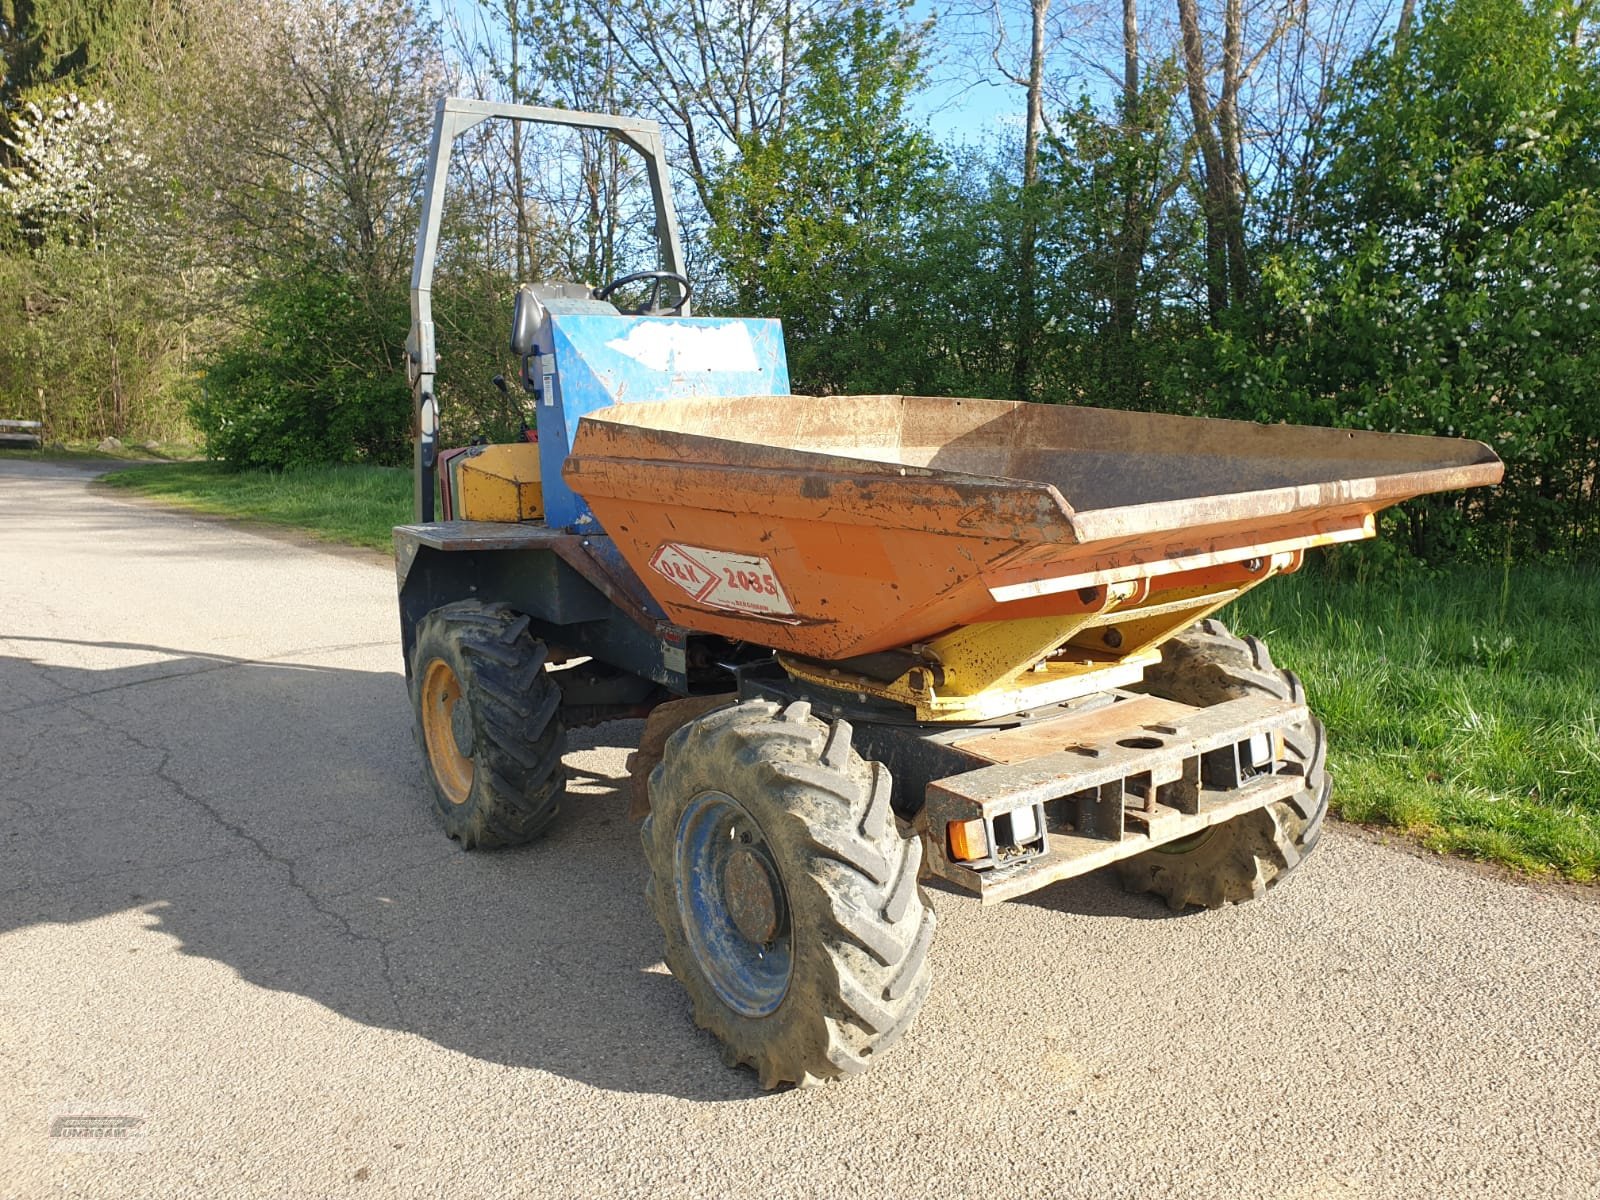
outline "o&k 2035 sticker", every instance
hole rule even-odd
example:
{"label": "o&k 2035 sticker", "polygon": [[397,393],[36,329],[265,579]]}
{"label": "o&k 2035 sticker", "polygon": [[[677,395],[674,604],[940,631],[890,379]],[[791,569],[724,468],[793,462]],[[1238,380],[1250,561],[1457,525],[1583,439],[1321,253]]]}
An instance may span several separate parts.
{"label": "o&k 2035 sticker", "polygon": [[650,559],[650,567],[680,588],[696,601],[707,606],[781,620],[794,617],[795,612],[769,560],[675,543],[663,543]]}

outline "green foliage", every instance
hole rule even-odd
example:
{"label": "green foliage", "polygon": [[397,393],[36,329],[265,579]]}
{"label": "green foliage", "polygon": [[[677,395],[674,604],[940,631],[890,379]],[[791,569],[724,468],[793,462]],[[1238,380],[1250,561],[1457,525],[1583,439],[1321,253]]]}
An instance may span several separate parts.
{"label": "green foliage", "polygon": [[149,0],[0,0],[0,136],[8,132],[9,117],[31,93],[64,85],[79,85],[94,79],[110,59],[137,46],[152,8]]}
{"label": "green foliage", "polygon": [[1509,529],[1517,553],[1584,552],[1600,547],[1600,405],[1594,394],[1600,361],[1600,60],[1573,7],[1558,0],[1451,0],[1428,8],[1410,40],[1359,62],[1322,136],[1330,147],[1327,167],[1315,185],[1314,222],[1305,241],[1269,262],[1264,273],[1267,339],[1220,340],[1215,365],[1243,416],[1472,437],[1488,442],[1508,462],[1506,483],[1494,492],[1411,507],[1407,524],[1414,550],[1435,557],[1500,553]]}
{"label": "green foliage", "polygon": [[934,211],[939,198],[940,157],[929,136],[912,126],[904,109],[918,77],[918,50],[906,31],[877,5],[859,5],[808,30],[801,60],[804,76],[783,135],[754,134],[742,140],[712,187],[710,244],[722,259],[739,312],[752,315],[781,315],[785,320],[792,376],[801,391],[893,390],[913,372],[923,339],[916,335],[924,307],[917,272],[942,269],[919,252],[919,223]]}
{"label": "green foliage", "polygon": [[7,415],[40,419],[50,440],[171,437],[182,433],[187,351],[185,320],[193,307],[183,295],[191,280],[172,270],[174,263],[150,230],[150,220],[161,200],[148,185],[145,156],[138,150],[136,133],[107,100],[40,92],[11,115],[11,132],[0,137],[10,163],[0,167],[0,406]]}
{"label": "green foliage", "polygon": [[407,455],[410,417],[409,393],[400,356],[410,320],[405,295],[398,287],[363,295],[347,275],[309,268],[299,274],[264,279],[254,293],[246,326],[208,365],[190,415],[205,439],[207,454],[235,468],[288,468],[320,463],[401,464]]}
{"label": "green foliage", "polygon": [[1046,399],[1112,407],[1191,412],[1193,400],[1187,388],[1174,388],[1169,366],[1175,354],[1203,328],[1205,316],[1194,293],[1205,268],[1200,250],[1204,235],[1200,212],[1185,191],[1187,145],[1176,105],[1182,78],[1173,62],[1147,73],[1134,103],[1122,100],[1109,112],[1086,95],[1041,146],[1041,182],[1034,203],[1040,208],[1040,258],[1048,267],[1038,286],[1044,310],[1050,314],[1041,339],[1039,393]]}
{"label": "green foliage", "polygon": [[135,88],[159,25],[174,9],[173,0],[95,0],[0,0],[0,212],[0,415],[39,418],[49,440],[96,442],[109,435],[134,441],[193,438],[184,415],[196,349],[205,348],[218,326],[217,272],[200,262],[202,233],[181,227],[169,163],[153,164]]}
{"label": "green foliage", "polygon": [[[1508,460],[1506,486],[1411,504],[1385,518],[1387,546],[1343,551],[1337,561],[1363,578],[1427,561],[1594,555],[1600,526],[1600,52],[1586,8],[1561,0],[1433,0],[1404,39],[1359,58],[1303,138],[1286,124],[1275,133],[1278,170],[1242,180],[1254,212],[1294,214],[1271,231],[1248,226],[1249,302],[1209,315],[1195,156],[1178,49],[1147,28],[1136,79],[1049,115],[1036,184],[1022,195],[1015,146],[947,154],[910,119],[923,37],[901,0],[761,1],[766,40],[707,26],[691,4],[561,2],[538,12],[495,2],[492,13],[522,57],[484,75],[539,101],[662,115],[692,189],[678,188],[702,309],[782,317],[798,389],[999,396],[1479,437]],[[221,0],[0,0],[0,410],[45,419],[49,438],[173,437],[191,408],[214,453],[233,465],[402,460],[409,412],[399,361],[407,323],[403,298],[425,134],[418,94],[443,90],[431,24],[413,2],[338,0],[284,20]],[[503,349],[511,290],[521,277],[606,274],[654,245],[633,230],[641,184],[610,173],[634,160],[613,141],[579,137],[575,164],[547,158],[545,142],[525,142],[520,165],[485,127],[459,146],[434,290],[442,366],[437,382],[445,441],[514,437],[522,409],[489,381],[515,372]],[[1024,297],[1021,245],[1036,233],[1036,282]],[[1303,75],[1295,96],[1323,95],[1325,79]]]}
{"label": "green foliage", "polygon": [[925,195],[926,208],[917,216],[914,245],[888,267],[881,286],[892,291],[907,316],[893,349],[894,376],[879,379],[880,390],[929,395],[996,397],[1009,394],[1013,362],[1011,335],[1018,305],[1016,263],[1021,215],[1010,179],[987,162],[971,154],[956,158]]}
{"label": "green foliage", "polygon": [[1309,568],[1304,575],[1269,582],[1222,615],[1234,629],[1267,639],[1277,660],[1302,675],[1312,706],[1328,725],[1335,811],[1348,820],[1395,826],[1436,848],[1586,882],[1600,876],[1600,661],[1583,649],[1600,644],[1600,576],[1585,568],[1531,566],[1515,568],[1505,589],[1498,571],[1400,569],[1378,587]]}
{"label": "green foliage", "polygon": [[[479,213],[459,201],[446,205],[433,289],[433,308],[437,341],[442,349],[434,389],[439,402],[441,445],[464,445],[479,437],[495,443],[517,439],[522,423],[535,424],[534,406],[518,384],[518,365],[508,348],[511,309],[517,281],[507,272],[488,243]],[[491,382],[497,374],[509,382],[509,395],[502,394]]]}
{"label": "green foliage", "polygon": [[[518,383],[518,364],[507,348],[513,295],[505,274],[460,263],[435,275],[434,316],[439,343],[450,348],[440,360],[434,388],[440,405],[440,437],[442,445],[464,445],[479,437],[493,443],[517,440],[524,422],[531,428],[536,425],[535,404]],[[492,381],[497,374],[508,382],[508,393],[501,393]]]}
{"label": "green foliage", "polygon": [[98,440],[110,434],[128,440],[181,438],[185,431],[183,390],[189,373],[182,325],[172,317],[185,303],[182,280],[158,273],[155,265],[134,249],[101,250],[57,244],[29,254],[0,255],[0,410],[0,415],[42,420],[47,440]]}
{"label": "green foliage", "polygon": [[[269,4],[240,6],[223,0],[0,0],[0,41],[7,55],[0,87],[0,411],[41,418],[51,439],[181,436],[189,409],[206,418],[211,450],[237,464],[335,460],[392,461],[402,456],[408,413],[398,367],[405,334],[404,280],[415,229],[416,181],[427,142],[423,91],[435,93],[440,77],[432,27],[415,5],[387,0],[339,0],[287,14]],[[211,368],[202,391],[196,364]]]}

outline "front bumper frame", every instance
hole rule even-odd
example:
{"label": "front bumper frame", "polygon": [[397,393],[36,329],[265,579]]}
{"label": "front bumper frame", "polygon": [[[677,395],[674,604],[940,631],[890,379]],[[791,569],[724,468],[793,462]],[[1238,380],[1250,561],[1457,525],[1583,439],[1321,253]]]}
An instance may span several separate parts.
{"label": "front bumper frame", "polygon": [[[925,844],[925,871],[993,904],[1202,832],[1207,828],[1292,796],[1306,785],[1301,766],[1283,759],[1281,731],[1310,719],[1305,705],[1250,695],[1153,723],[1103,724],[1092,734],[1054,752],[1019,762],[990,765],[931,782],[916,824]],[[1043,839],[1028,851],[974,865],[953,859],[946,832],[951,822],[984,820],[993,852],[996,819],[1025,805],[1036,805]],[[1270,738],[1270,763],[1253,767],[1252,739]]]}

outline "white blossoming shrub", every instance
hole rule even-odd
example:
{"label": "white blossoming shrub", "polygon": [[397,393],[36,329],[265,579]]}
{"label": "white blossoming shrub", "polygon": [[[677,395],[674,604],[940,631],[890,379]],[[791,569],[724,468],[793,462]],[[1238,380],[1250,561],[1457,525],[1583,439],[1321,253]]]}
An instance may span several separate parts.
{"label": "white blossoming shrub", "polygon": [[97,245],[128,208],[135,187],[147,169],[148,161],[133,143],[132,134],[106,99],[89,101],[69,92],[48,101],[26,103],[13,121],[13,136],[1,139],[10,150],[14,165],[0,169],[0,211],[14,217],[21,228],[34,238],[58,238]]}

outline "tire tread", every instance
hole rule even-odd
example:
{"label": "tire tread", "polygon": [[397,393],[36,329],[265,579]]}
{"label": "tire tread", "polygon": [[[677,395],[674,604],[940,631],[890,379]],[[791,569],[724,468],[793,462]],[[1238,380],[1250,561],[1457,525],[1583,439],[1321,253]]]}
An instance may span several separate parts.
{"label": "tire tread", "polygon": [[[468,850],[523,844],[543,834],[557,817],[566,782],[562,759],[564,731],[559,712],[561,693],[544,668],[549,656],[544,646],[530,635],[530,618],[504,606],[468,601],[443,606],[427,614],[419,625],[412,671],[413,704],[417,712],[416,735],[424,757],[424,768],[448,834]],[[421,728],[420,691],[425,665],[435,658],[444,658],[458,674],[465,699],[470,703],[475,738],[473,787],[465,803],[451,804],[434,781]]]}
{"label": "tire tread", "polygon": [[[651,812],[641,831],[649,870],[646,898],[666,937],[666,963],[690,995],[696,1022],[722,1040],[731,1061],[754,1068],[762,1087],[809,1086],[858,1073],[911,1026],[931,986],[930,950],[936,919],[918,885],[922,846],[917,837],[903,835],[890,813],[891,776],[885,767],[858,758],[848,722],[822,723],[805,702],[746,701],[699,718],[673,735],[651,781]],[[673,876],[677,811],[708,786],[726,790],[753,812],[781,863],[794,931],[795,972],[778,1012],[758,1021],[725,1006],[697,966],[683,931]]]}
{"label": "tire tread", "polygon": [[[1326,766],[1326,733],[1320,720],[1313,716],[1284,732],[1286,757],[1301,768],[1305,785],[1286,799],[1218,825],[1195,849],[1180,853],[1152,850],[1118,864],[1117,872],[1129,892],[1149,892],[1165,899],[1174,912],[1192,907],[1215,908],[1259,898],[1303,865],[1320,838],[1332,789]],[[1306,695],[1298,675],[1276,668],[1266,643],[1254,637],[1236,638],[1216,619],[1206,619],[1164,645],[1162,661],[1148,671],[1141,690],[1182,703],[1202,706],[1250,695],[1268,695],[1280,700],[1303,704]]]}

